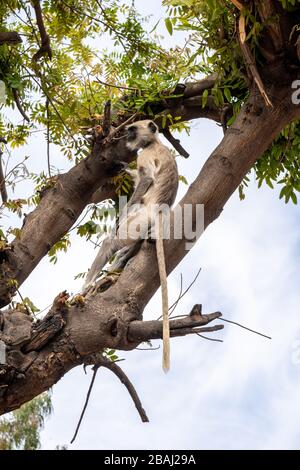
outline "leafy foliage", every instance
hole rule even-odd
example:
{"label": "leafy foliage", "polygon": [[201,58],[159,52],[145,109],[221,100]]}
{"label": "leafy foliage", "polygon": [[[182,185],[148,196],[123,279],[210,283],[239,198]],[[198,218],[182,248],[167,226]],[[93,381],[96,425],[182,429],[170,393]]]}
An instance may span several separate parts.
{"label": "leafy foliage", "polygon": [[[226,124],[232,125],[248,94],[244,62],[237,37],[237,22],[238,12],[231,0],[166,0],[162,2],[165,7],[164,28],[166,35],[182,34],[182,44],[164,48],[158,30],[159,22],[153,25],[150,18],[142,17],[129,0],[92,0],[88,3],[81,0],[45,0],[41,2],[45,27],[51,39],[52,61],[45,55],[37,63],[32,58],[39,48],[41,42],[32,4],[29,0],[3,0],[0,6],[1,30],[18,31],[22,38],[22,44],[0,46],[0,80],[5,86],[6,100],[0,109],[0,136],[9,141],[4,154],[8,168],[6,178],[10,192],[16,191],[24,179],[32,183],[32,194],[27,198],[19,197],[11,198],[2,209],[4,215],[8,211],[22,216],[27,206],[39,204],[43,191],[55,184],[55,179],[60,170],[53,168],[45,155],[35,156],[43,170],[35,172],[27,169],[34,156],[28,156],[20,163],[14,162],[14,148],[24,147],[36,132],[43,132],[50,147],[48,159],[51,160],[51,149],[58,146],[63,166],[76,163],[89,153],[89,145],[84,136],[84,129],[100,122],[105,102],[110,99],[117,114],[140,112],[155,116],[157,101],[168,98],[165,90],[171,90],[180,82],[191,81],[216,72],[218,80],[210,91],[206,90],[202,96],[202,107],[206,107],[210,97],[219,108],[229,103],[233,109],[233,115]],[[281,186],[280,198],[296,203],[299,189],[299,123],[295,122],[281,133],[254,168],[258,185]],[[93,207],[76,229],[77,235],[90,239],[106,231],[105,216]],[[254,56],[259,60],[258,44],[265,27],[260,21],[255,9],[245,9],[247,42]],[[125,172],[111,180],[118,194],[132,194],[132,181]],[[66,251],[71,243],[67,235],[49,251],[50,260],[55,264],[59,251]],[[291,10],[299,0],[281,0],[282,7]],[[5,237],[18,236],[19,227],[9,227]],[[181,132],[188,129],[188,124],[175,122],[173,128]],[[23,110],[29,118],[28,123],[17,108],[16,92]],[[246,178],[239,189],[241,198],[245,197],[245,189],[248,183]],[[168,117],[164,116],[163,127]]]}
{"label": "leafy foliage", "polygon": [[[244,81],[245,73],[243,60],[236,37],[236,16],[233,2],[220,0],[199,1],[195,0],[165,0],[172,23],[172,29],[188,31],[193,31],[192,40],[195,50],[195,55],[202,58],[201,70],[206,74],[218,73],[219,80],[211,92],[213,99],[217,105],[222,105],[227,102],[234,105],[234,115],[227,124],[232,125],[238,112],[247,95],[247,88]],[[286,203],[290,201],[297,203],[296,193],[300,191],[299,178],[299,138],[300,126],[299,122],[295,122],[282,132],[265,154],[254,167],[259,188],[265,182],[272,190],[275,184],[281,185],[280,198],[284,198]],[[246,19],[249,32],[246,39],[255,55],[257,44],[265,26],[259,22],[254,12],[246,11]],[[289,9],[297,4],[299,0],[281,0],[283,7]],[[240,196],[242,200],[245,196],[245,189],[249,181],[247,176],[240,187]],[[203,107],[206,106],[209,94],[207,90],[203,95]]]}
{"label": "leafy foliage", "polygon": [[50,394],[49,393],[45,393],[25,404],[19,409],[14,411],[7,416],[0,419],[0,450],[37,450],[40,446],[40,431],[43,427],[45,418],[50,415],[52,410]]}
{"label": "leafy foliage", "polygon": [[52,246],[48,253],[48,255],[50,258],[50,262],[54,263],[55,265],[57,262],[57,253],[60,251],[67,252],[68,247],[71,245],[68,235],[64,236],[66,237],[61,238],[57,243]]}

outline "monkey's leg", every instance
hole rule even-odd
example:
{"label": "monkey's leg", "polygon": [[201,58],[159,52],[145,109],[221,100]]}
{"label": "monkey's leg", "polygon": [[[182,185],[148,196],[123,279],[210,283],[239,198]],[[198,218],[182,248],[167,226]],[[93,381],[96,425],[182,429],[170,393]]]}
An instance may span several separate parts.
{"label": "monkey's leg", "polygon": [[144,207],[136,212],[135,212],[120,220],[120,221],[116,237],[108,237],[103,241],[100,249],[87,275],[83,290],[86,291],[89,286],[94,283],[99,276],[104,266],[115,253],[125,247],[134,245],[139,241],[145,238],[145,235],[148,230],[148,215]]}
{"label": "monkey's leg", "polygon": [[163,324],[163,356],[162,365],[164,372],[168,372],[170,365],[170,332],[169,323],[168,300],[168,294],[167,277],[165,261],[163,241],[163,214],[160,212],[158,215],[158,228],[156,238],[156,248],[158,264],[162,295],[162,302]]}
{"label": "monkey's leg", "polygon": [[107,237],[103,242],[93,263],[87,275],[83,289],[85,291],[90,285],[94,283],[99,276],[103,268],[112,256],[116,252],[124,247],[130,241],[122,239],[117,238],[113,238]]}
{"label": "monkey's leg", "polygon": [[137,254],[143,241],[144,240],[139,240],[134,243],[121,249],[116,255],[116,257],[111,267],[110,267],[109,271],[116,271],[124,269],[127,264],[129,261],[131,259]]}

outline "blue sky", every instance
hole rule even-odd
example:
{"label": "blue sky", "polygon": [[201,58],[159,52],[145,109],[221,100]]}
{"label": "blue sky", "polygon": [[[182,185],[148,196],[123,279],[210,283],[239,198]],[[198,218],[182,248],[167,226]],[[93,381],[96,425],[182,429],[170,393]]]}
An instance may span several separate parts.
{"label": "blue sky", "polygon": [[[126,359],[121,365],[136,387],[150,420],[149,424],[142,424],[125,389],[108,370],[99,370],[90,403],[75,444],[69,444],[82,408],[91,377],[91,370],[85,375],[81,366],[67,374],[53,389],[54,414],[46,422],[42,435],[42,449],[54,449],[56,445],[67,444],[70,449],[256,449],[299,449],[300,413],[298,402],[300,382],[299,260],[300,246],[299,207],[291,204],[287,206],[278,198],[279,191],[264,187],[258,190],[253,177],[245,202],[241,202],[235,193],[216,222],[210,226],[193,249],[169,277],[169,285],[171,301],[179,294],[181,272],[186,286],[191,282],[201,266],[202,270],[196,283],[177,308],[177,314],[187,314],[195,303],[202,303],[204,312],[222,311],[225,317],[272,336],[270,341],[229,324],[214,337],[224,339],[224,343],[215,343],[193,336],[171,340],[171,371],[166,376],[161,369],[161,351],[137,351],[119,354]],[[76,273],[86,270],[95,255],[93,248],[82,240],[74,239],[69,253],[60,255],[57,265],[50,265],[47,259],[43,260],[22,287],[22,294],[31,297],[40,308],[47,307],[58,292],[64,289],[74,293],[80,289],[80,282],[73,280]],[[221,129],[212,122],[202,120],[192,123],[190,136],[181,136],[182,144],[192,154],[189,160],[179,159],[179,172],[192,182],[205,161],[222,137]],[[165,15],[158,0],[147,2],[136,0],[136,5],[143,14],[154,13],[152,24]],[[46,145],[39,135],[34,135],[27,149],[19,151],[19,158],[23,154],[40,155]],[[157,318],[161,311],[159,291],[147,306],[144,315],[145,319]],[[175,43],[175,37],[170,38],[162,26],[167,44]],[[55,159],[61,162],[59,153],[56,149]],[[181,184],[180,195],[187,189]]]}

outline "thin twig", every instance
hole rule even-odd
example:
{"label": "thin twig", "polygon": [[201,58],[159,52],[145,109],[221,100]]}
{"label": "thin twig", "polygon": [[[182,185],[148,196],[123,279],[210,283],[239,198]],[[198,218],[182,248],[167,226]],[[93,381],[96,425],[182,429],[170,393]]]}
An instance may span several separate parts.
{"label": "thin twig", "polygon": [[[254,333],[271,340],[272,338],[268,336],[258,332],[245,326],[241,324],[224,318],[225,317],[220,317],[219,320],[236,325],[242,328]],[[179,315],[171,317],[172,320],[180,318],[184,318],[187,316],[185,315]]]}
{"label": "thin twig", "polygon": [[71,131],[65,122],[60,113],[54,104],[53,100],[52,99],[49,95],[48,93],[43,86],[29,70],[24,64],[21,64],[21,65],[31,77],[33,81],[37,84],[41,91],[42,91],[49,101],[58,117],[74,142],[77,143],[75,138]]}
{"label": "thin twig", "polygon": [[71,445],[74,442],[77,436],[78,432],[88,404],[93,386],[95,381],[96,375],[99,368],[98,364],[93,367],[93,374],[92,378],[88,391],[83,409],[81,413],[80,418],[77,425],[74,435],[71,441]]}
{"label": "thin twig", "polygon": [[115,88],[123,90],[136,91],[138,91],[138,88],[123,86],[114,84],[110,84],[103,81],[98,78],[97,77],[95,81],[104,86],[111,87],[111,88]]}
{"label": "thin twig", "polygon": [[[90,78],[91,72],[90,73],[84,65],[84,69],[86,73],[88,86],[89,88],[90,94],[93,100],[94,104],[100,114],[101,111],[100,110],[99,104],[95,97],[94,92],[92,87]],[[92,113],[90,107],[90,103],[89,105],[89,110],[91,116]],[[86,90],[86,85],[84,81],[83,84]]]}
{"label": "thin twig", "polygon": [[[25,157],[22,162],[20,162],[13,167],[7,174],[6,172],[5,178],[7,182],[8,180],[8,179],[15,171],[16,170],[21,167],[25,168],[26,170],[26,165],[25,167],[24,163],[27,159],[29,157]],[[6,168],[7,170],[7,167]]]}
{"label": "thin twig", "polygon": [[117,127],[112,131],[111,132],[108,137],[108,141],[112,140],[115,135],[121,130],[134,120],[138,113],[135,113],[131,116],[125,121]]}
{"label": "thin twig", "polygon": [[30,316],[34,316],[35,319],[36,317],[34,313],[25,302],[23,297],[19,289],[16,289],[17,292],[21,300],[23,305],[26,310],[28,315]]}
{"label": "thin twig", "polygon": [[212,338],[205,336],[201,334],[197,333],[197,337],[198,336],[204,339],[209,341],[223,343],[223,340]]}
{"label": "thin twig", "polygon": [[272,340],[272,338],[266,335],[244,326],[244,325],[241,324],[233,321],[231,321],[222,317],[223,318],[219,318],[219,320],[236,325],[242,328],[258,335],[266,338]]}
{"label": "thin twig", "polygon": [[5,139],[4,138],[0,138],[0,191],[3,204],[4,203],[6,203],[8,199],[8,196],[6,186],[5,176],[4,174],[2,160],[3,154],[1,146],[2,143],[6,144],[7,143]]}
{"label": "thin twig", "polygon": [[116,36],[124,50],[126,54],[127,55],[128,55],[128,51],[126,46],[123,41],[122,37],[126,40],[127,38],[116,30],[110,23],[107,23],[96,17],[91,15],[80,9],[75,7],[72,5],[68,4],[68,2],[64,0],[61,0],[70,10],[76,13],[76,12],[85,16],[85,17],[90,19],[104,26],[114,32]]}
{"label": "thin twig", "polygon": [[[181,272],[180,275],[180,287],[179,294],[176,301],[175,300],[175,304],[176,306],[177,304],[182,294],[183,288],[183,276]],[[172,305],[170,308],[169,306],[169,316],[171,316],[174,311],[174,307]],[[176,307],[175,305],[175,309]]]}
{"label": "thin twig", "polygon": [[[173,312],[177,306],[179,301],[184,297],[195,283],[197,280],[201,272],[202,268],[199,268],[199,269],[196,275],[193,280],[190,284],[181,295],[175,303],[176,304],[174,309]],[[172,305],[171,308],[173,307]]]}
{"label": "thin twig", "polygon": [[[77,228],[78,228],[78,227],[83,221],[89,212],[90,212],[92,208],[90,207],[88,207],[81,219],[70,229],[68,233],[69,233]],[[95,245],[98,246],[100,245]]]}
{"label": "thin twig", "polygon": [[23,118],[28,122],[30,122],[30,120],[25,111],[20,101],[20,100],[17,89],[15,88],[11,88],[14,100],[19,111]]}
{"label": "thin twig", "polygon": [[41,310],[36,313],[36,315],[40,315],[41,314],[47,310],[52,306],[52,303],[48,305],[48,306]]}
{"label": "thin twig", "polygon": [[127,40],[126,36],[122,35],[115,27],[111,25],[111,23],[107,17],[105,10],[102,5],[98,0],[96,0],[96,2],[98,5],[102,13],[103,17],[104,18],[109,29],[114,32],[116,36],[124,50],[127,56],[128,56],[128,51],[127,46],[124,42],[123,39]]}
{"label": "thin twig", "polygon": [[[26,4],[21,0],[20,1],[21,5],[26,15],[28,20],[34,36],[38,45],[40,44],[38,34],[36,33],[36,29],[32,21],[31,15],[30,12],[30,6],[27,10]],[[28,27],[28,25],[24,20],[24,22]],[[18,15],[14,12],[14,13],[16,16]],[[18,18],[20,19],[19,15]],[[21,21],[23,21],[22,19]]]}
{"label": "thin twig", "polygon": [[[169,315],[170,317],[175,310],[180,300],[184,297],[194,284],[199,276],[202,268],[199,268],[199,269],[195,277],[188,287],[187,287],[183,293],[180,293],[180,294],[177,299],[169,308],[170,312]],[[162,316],[161,316],[157,319],[160,320]]]}

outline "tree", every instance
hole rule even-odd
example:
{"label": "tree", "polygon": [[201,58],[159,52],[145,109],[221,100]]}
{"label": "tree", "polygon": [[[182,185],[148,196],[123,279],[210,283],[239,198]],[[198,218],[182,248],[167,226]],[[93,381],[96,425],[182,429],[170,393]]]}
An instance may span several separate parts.
{"label": "tree", "polygon": [[[160,46],[159,39],[146,33],[146,22],[133,7],[116,0],[104,2],[93,0],[89,3],[69,0],[28,1],[4,1],[0,8],[3,34],[0,38],[0,78],[5,84],[6,106],[17,109],[23,118],[22,125],[13,125],[2,112],[1,133],[10,146],[25,145],[30,132],[44,128],[47,141],[58,145],[74,166],[63,175],[51,166],[50,146],[45,157],[47,170],[38,175],[26,174],[25,162],[2,179],[1,188],[13,186],[23,177],[31,178],[37,187],[32,198],[4,201],[2,209],[23,215],[24,206],[31,205],[36,207],[24,218],[22,228],[12,228],[1,234],[0,302],[2,307],[10,305],[0,316],[0,339],[6,347],[6,362],[0,369],[0,413],[16,409],[50,387],[72,368],[80,364],[94,364],[95,371],[101,366],[109,368],[125,383],[144,421],[147,417],[132,385],[116,362],[115,350],[133,350],[139,343],[163,336],[161,321],[142,321],[142,310],[160,285],[154,247],[144,242],[139,252],[119,276],[110,275],[100,280],[95,290],[84,299],[81,295],[70,299],[66,292],[59,293],[45,317],[40,321],[31,320],[35,309],[29,298],[18,304],[12,298],[47,252],[54,263],[59,250],[66,250],[69,244],[68,233],[75,226],[79,235],[89,239],[105,225],[110,206],[102,202],[131,192],[131,182],[120,170],[122,161],[134,162],[136,154],[128,152],[124,144],[124,123],[145,118],[153,119],[176,150],[186,157],[186,153],[171,131],[185,132],[191,119],[210,118],[223,126],[224,138],[208,159],[179,205],[192,204],[192,223],[196,223],[196,204],[205,204],[205,229],[218,217],[231,195],[238,189],[243,199],[250,171],[255,171],[259,185],[265,182],[272,187],[275,182],[282,185],[281,198],[297,203],[296,192],[300,190],[299,153],[299,40],[300,6],[296,0],[209,0],[167,0],[166,28],[170,35],[175,28],[187,32],[186,45],[166,50]],[[204,316],[197,305],[186,318],[170,320],[171,336],[181,336],[219,328],[205,326],[220,316],[219,312]],[[167,269],[170,273],[186,254],[186,239],[172,238],[165,243]],[[94,50],[96,37],[111,37],[114,49],[110,52]],[[96,124],[92,149],[87,142],[81,130]],[[78,218],[88,205],[88,220]]]}
{"label": "tree", "polygon": [[0,450],[37,450],[40,446],[39,432],[44,424],[44,420],[51,412],[51,401],[49,393],[45,393],[29,402],[23,405],[20,409],[13,411],[9,417],[3,417],[0,421]]}

